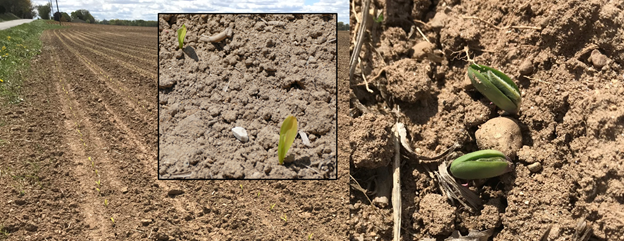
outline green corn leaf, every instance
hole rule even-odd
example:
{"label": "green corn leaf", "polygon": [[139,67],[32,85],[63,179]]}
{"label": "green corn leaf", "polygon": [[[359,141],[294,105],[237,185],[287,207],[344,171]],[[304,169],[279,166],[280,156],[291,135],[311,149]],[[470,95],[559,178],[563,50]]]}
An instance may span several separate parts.
{"label": "green corn leaf", "polygon": [[475,88],[500,108],[511,113],[518,113],[521,101],[521,97],[520,92],[516,84],[505,74],[493,68],[483,65],[471,64],[468,68],[468,76]]}
{"label": "green corn leaf", "polygon": [[375,22],[379,23],[383,22],[383,18],[384,20],[383,15],[382,13],[380,14],[379,15],[375,20]]}
{"label": "green corn leaf", "polygon": [[287,152],[291,146],[297,134],[297,119],[293,116],[288,116],[284,121],[281,127],[280,134],[280,138],[278,146],[278,152],[279,164],[283,166],[283,161],[285,158]]}
{"label": "green corn leaf", "polygon": [[186,28],[184,24],[183,25],[180,29],[177,30],[179,44],[179,48],[182,49],[183,47],[183,43],[186,33]]}
{"label": "green corn leaf", "polygon": [[451,163],[450,170],[451,173],[454,177],[468,180],[475,179],[485,179],[501,175],[512,170],[513,165],[502,152],[495,150],[481,150],[467,154],[466,154],[456,159]]}

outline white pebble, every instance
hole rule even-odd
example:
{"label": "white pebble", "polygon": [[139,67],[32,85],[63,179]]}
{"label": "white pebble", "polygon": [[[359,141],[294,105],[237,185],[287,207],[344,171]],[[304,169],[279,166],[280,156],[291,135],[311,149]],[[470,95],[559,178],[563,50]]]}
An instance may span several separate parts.
{"label": "white pebble", "polygon": [[231,129],[234,135],[238,140],[242,142],[246,142],[248,141],[248,137],[247,133],[245,129],[241,127],[235,127]]}
{"label": "white pebble", "polygon": [[308,138],[306,133],[302,131],[300,131],[299,134],[301,138],[304,145],[310,147],[311,147],[311,144]]}

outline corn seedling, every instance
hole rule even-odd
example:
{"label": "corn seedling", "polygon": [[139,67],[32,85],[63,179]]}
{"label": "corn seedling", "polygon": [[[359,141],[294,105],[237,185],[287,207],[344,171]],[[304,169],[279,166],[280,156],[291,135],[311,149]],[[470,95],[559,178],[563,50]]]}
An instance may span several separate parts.
{"label": "corn seedling", "polygon": [[100,189],[98,188],[96,188],[97,192],[100,193]]}
{"label": "corn seedling", "polygon": [[501,175],[512,170],[513,165],[509,160],[502,152],[494,150],[481,150],[464,155],[456,159],[451,163],[450,170],[451,173],[454,177],[462,179],[485,179]]}
{"label": "corn seedling", "polygon": [[521,102],[521,97],[520,92],[516,84],[505,74],[493,68],[484,65],[472,64],[468,67],[467,74],[475,88],[501,109],[514,114],[518,112]]}
{"label": "corn seedling", "polygon": [[280,139],[278,145],[278,152],[279,164],[282,165],[285,157],[288,150],[291,146],[297,134],[297,119],[293,116],[288,116],[284,121],[281,127],[280,134]]}
{"label": "corn seedling", "polygon": [[106,208],[108,204],[108,203],[107,199],[106,198],[104,202],[105,206]]}
{"label": "corn seedling", "polygon": [[284,216],[280,218],[283,220],[286,222],[287,222],[287,218],[285,214],[284,215]]}
{"label": "corn seedling", "polygon": [[270,210],[271,212],[276,204],[275,203],[271,205]]}
{"label": "corn seedling", "polygon": [[184,24],[183,25],[180,29],[177,30],[177,31],[179,46],[180,49],[184,48],[183,47],[183,43],[186,33],[186,28]]}
{"label": "corn seedling", "polygon": [[242,192],[243,190],[244,192],[243,188],[243,185],[241,184],[239,184]]}
{"label": "corn seedling", "polygon": [[113,217],[110,218],[114,226],[115,221]]}
{"label": "corn seedling", "polygon": [[99,180],[97,181],[96,182],[97,186],[100,187],[101,185],[101,181]]}
{"label": "corn seedling", "polygon": [[308,240],[311,240],[312,238],[313,233],[312,235],[312,233],[308,235]]}
{"label": "corn seedling", "polygon": [[374,20],[376,23],[380,23],[383,22],[383,13],[380,13],[378,17]]}
{"label": "corn seedling", "polygon": [[260,195],[260,192],[258,192],[257,195],[258,199]]}

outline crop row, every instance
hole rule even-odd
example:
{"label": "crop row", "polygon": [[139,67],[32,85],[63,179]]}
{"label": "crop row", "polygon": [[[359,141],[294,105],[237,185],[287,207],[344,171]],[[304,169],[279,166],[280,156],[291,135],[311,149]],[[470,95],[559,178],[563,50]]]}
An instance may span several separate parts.
{"label": "crop row", "polygon": [[144,100],[142,104],[140,100],[137,96],[137,94],[132,93],[126,88],[117,80],[106,74],[100,69],[89,61],[88,59],[79,53],[65,42],[56,32],[55,33],[68,50],[69,50],[74,54],[79,57],[81,61],[93,69],[99,69],[97,72],[108,80],[116,85],[118,89],[122,91],[128,99],[132,102],[136,101],[137,105],[141,106],[145,111],[150,112],[152,110],[148,110],[145,106],[145,101]]}

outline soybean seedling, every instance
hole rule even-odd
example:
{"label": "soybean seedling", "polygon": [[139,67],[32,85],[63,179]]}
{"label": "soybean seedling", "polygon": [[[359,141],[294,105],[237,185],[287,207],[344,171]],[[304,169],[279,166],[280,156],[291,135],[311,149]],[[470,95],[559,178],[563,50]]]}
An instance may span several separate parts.
{"label": "soybean seedling", "polygon": [[184,23],[183,26],[177,30],[178,40],[179,44],[179,48],[182,49],[183,47],[183,43],[186,33],[186,28]]}
{"label": "soybean seedling", "polygon": [[520,92],[516,84],[505,74],[493,68],[484,65],[472,64],[468,67],[467,74],[475,88],[500,108],[508,112],[515,114],[518,112],[520,106],[521,100]]}
{"label": "soybean seedling", "polygon": [[293,116],[288,116],[282,124],[280,132],[280,139],[278,145],[278,152],[279,164],[282,165],[288,150],[291,146],[297,134],[297,119]]}
{"label": "soybean seedling", "polygon": [[485,179],[501,175],[512,170],[513,165],[506,156],[502,152],[495,150],[482,150],[463,155],[456,159],[451,163],[450,170],[451,173],[454,177],[468,180],[473,179]]}

